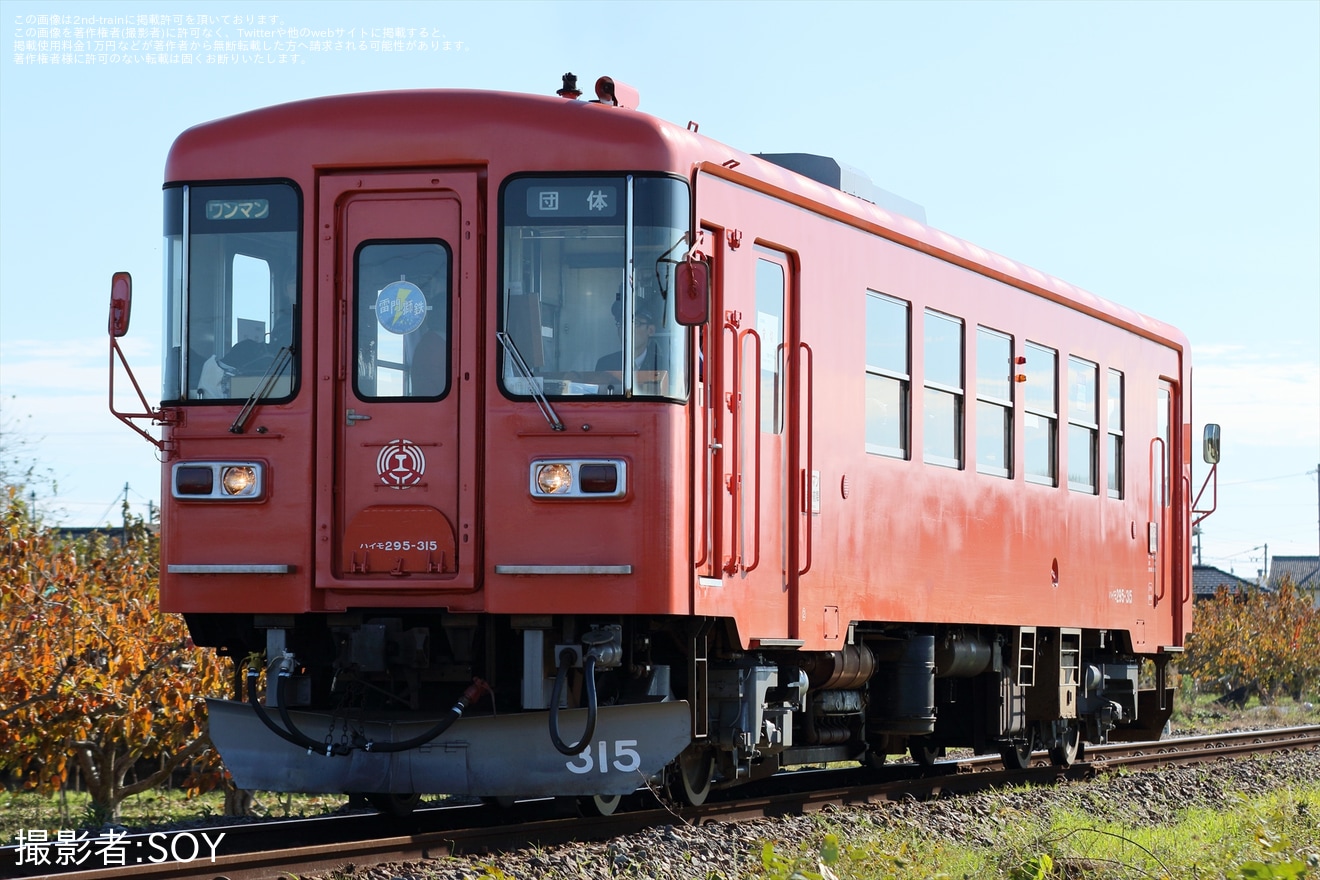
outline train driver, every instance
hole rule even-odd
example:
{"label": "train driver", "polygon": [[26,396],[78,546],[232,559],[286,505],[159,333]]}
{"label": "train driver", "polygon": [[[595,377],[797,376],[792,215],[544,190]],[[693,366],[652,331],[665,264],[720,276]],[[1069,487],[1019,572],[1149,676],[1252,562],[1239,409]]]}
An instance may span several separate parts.
{"label": "train driver", "polygon": [[[633,325],[633,368],[638,371],[664,372],[668,370],[668,349],[655,337],[657,322],[654,307],[640,299],[636,306]],[[623,351],[619,350],[603,356],[597,361],[596,370],[623,373]],[[622,331],[621,302],[616,300],[612,307],[616,325]]]}

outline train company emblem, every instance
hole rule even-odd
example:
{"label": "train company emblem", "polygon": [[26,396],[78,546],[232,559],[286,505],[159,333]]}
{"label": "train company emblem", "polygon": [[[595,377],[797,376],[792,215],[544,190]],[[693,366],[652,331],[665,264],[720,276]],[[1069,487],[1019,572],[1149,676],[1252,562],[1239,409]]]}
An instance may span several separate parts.
{"label": "train company emblem", "polygon": [[384,485],[396,489],[404,489],[419,485],[425,470],[426,462],[424,454],[420,447],[406,439],[395,439],[382,448],[377,458],[377,471]]}
{"label": "train company emblem", "polygon": [[386,285],[378,294],[375,306],[377,320],[381,327],[391,333],[402,335],[410,333],[419,328],[426,317],[428,308],[425,295],[416,284],[403,280]]}

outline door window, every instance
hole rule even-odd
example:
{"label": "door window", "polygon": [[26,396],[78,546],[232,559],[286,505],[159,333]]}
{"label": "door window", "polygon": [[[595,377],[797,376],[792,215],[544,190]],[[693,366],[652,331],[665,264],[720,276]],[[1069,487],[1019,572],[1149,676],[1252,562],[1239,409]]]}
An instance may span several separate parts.
{"label": "door window", "polygon": [[756,273],[756,329],[760,337],[761,411],[760,429],[763,433],[778,434],[783,432],[784,387],[784,328],[785,272],[782,264],[759,258]]}
{"label": "door window", "polygon": [[355,330],[354,334],[355,392],[363,400],[439,399],[449,388],[450,253],[445,243],[437,241],[364,242],[356,251],[354,262]]}

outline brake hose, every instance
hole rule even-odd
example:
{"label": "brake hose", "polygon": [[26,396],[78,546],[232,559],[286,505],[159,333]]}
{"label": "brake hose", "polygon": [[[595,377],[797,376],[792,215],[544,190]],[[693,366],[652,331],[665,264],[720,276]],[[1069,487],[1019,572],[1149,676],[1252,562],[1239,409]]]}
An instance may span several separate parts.
{"label": "brake hose", "polygon": [[397,742],[378,743],[372,740],[358,741],[351,745],[318,742],[305,734],[295,725],[288,708],[287,683],[290,676],[287,670],[280,670],[276,687],[276,695],[280,717],[286,728],[280,728],[269,715],[257,696],[257,678],[260,672],[254,667],[248,667],[248,699],[262,723],[281,738],[312,753],[330,755],[348,755],[355,747],[370,752],[385,753],[409,750],[424,745],[438,737],[463,715],[463,710],[489,692],[489,686],[483,679],[475,678],[447,714],[434,726],[416,737]]}
{"label": "brake hose", "polygon": [[575,756],[585,751],[590,744],[597,721],[597,698],[595,684],[594,671],[597,659],[594,653],[588,652],[583,661],[583,671],[585,678],[587,709],[587,719],[586,728],[579,742],[571,746],[564,743],[559,734],[558,713],[562,694],[568,671],[576,655],[570,648],[560,653],[557,671],[550,702],[549,731],[552,742],[559,752],[568,756]]}
{"label": "brake hose", "polygon": [[464,709],[490,691],[489,685],[481,678],[474,678],[473,682],[464,692],[451,709],[449,714],[444,717],[431,729],[413,738],[398,742],[375,743],[369,740],[360,747],[365,751],[383,753],[403,751],[418,747],[435,739],[461,717]]}
{"label": "brake hose", "polygon": [[[281,729],[270,717],[258,696],[258,684],[259,670],[255,667],[248,667],[247,679],[248,702],[265,726],[281,738],[297,746],[313,751],[320,751],[323,745],[312,740],[300,731],[293,727],[284,704],[284,695],[281,688],[277,686],[277,701],[280,705],[282,717],[292,730]],[[283,673],[279,684],[283,685]]]}

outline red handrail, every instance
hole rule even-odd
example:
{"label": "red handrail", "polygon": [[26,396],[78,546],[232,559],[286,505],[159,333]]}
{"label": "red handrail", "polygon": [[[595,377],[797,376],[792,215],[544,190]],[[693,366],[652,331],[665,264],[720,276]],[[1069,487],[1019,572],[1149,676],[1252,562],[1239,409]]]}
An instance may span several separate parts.
{"label": "red handrail", "polygon": [[808,343],[800,342],[800,349],[806,352],[806,362],[807,368],[805,372],[806,400],[806,460],[805,481],[803,487],[803,498],[806,514],[806,533],[804,558],[806,563],[798,572],[799,576],[805,574],[810,570],[812,563],[813,537],[812,518],[813,513],[811,493],[814,458],[813,440],[814,435],[814,354]]}
{"label": "red handrail", "polygon": [[731,389],[726,403],[731,416],[730,444],[733,452],[728,456],[731,466],[727,487],[731,497],[730,510],[730,530],[731,542],[729,558],[723,563],[723,570],[729,574],[736,574],[741,566],[740,546],[741,498],[741,430],[742,412],[741,389],[741,358],[739,354],[739,318],[736,312],[727,312],[723,329],[732,333]]}
{"label": "red handrail", "polygon": [[[1155,577],[1158,588],[1154,597],[1154,605],[1165,597],[1166,588],[1159,556],[1160,542],[1164,540],[1160,533],[1163,525],[1163,512],[1166,505],[1166,485],[1167,469],[1165,452],[1167,447],[1163,438],[1156,437],[1151,440],[1149,452],[1149,473],[1151,481],[1151,493],[1148,509],[1149,516],[1147,537],[1149,550],[1149,533],[1150,523],[1156,523]],[[1155,452],[1157,445],[1160,450],[1158,458],[1159,466],[1159,476],[1156,482],[1156,456]]]}
{"label": "red handrail", "polygon": [[[754,391],[755,401],[752,433],[754,438],[753,471],[753,485],[755,497],[755,505],[753,515],[753,538],[752,545],[753,553],[751,563],[743,566],[743,573],[753,571],[759,564],[760,556],[761,468],[761,432],[762,371],[760,367],[762,341],[760,336],[752,327],[740,332],[738,348],[738,361],[743,361],[746,343],[749,336],[754,342]],[[740,458],[742,451],[740,447],[739,452]]]}

